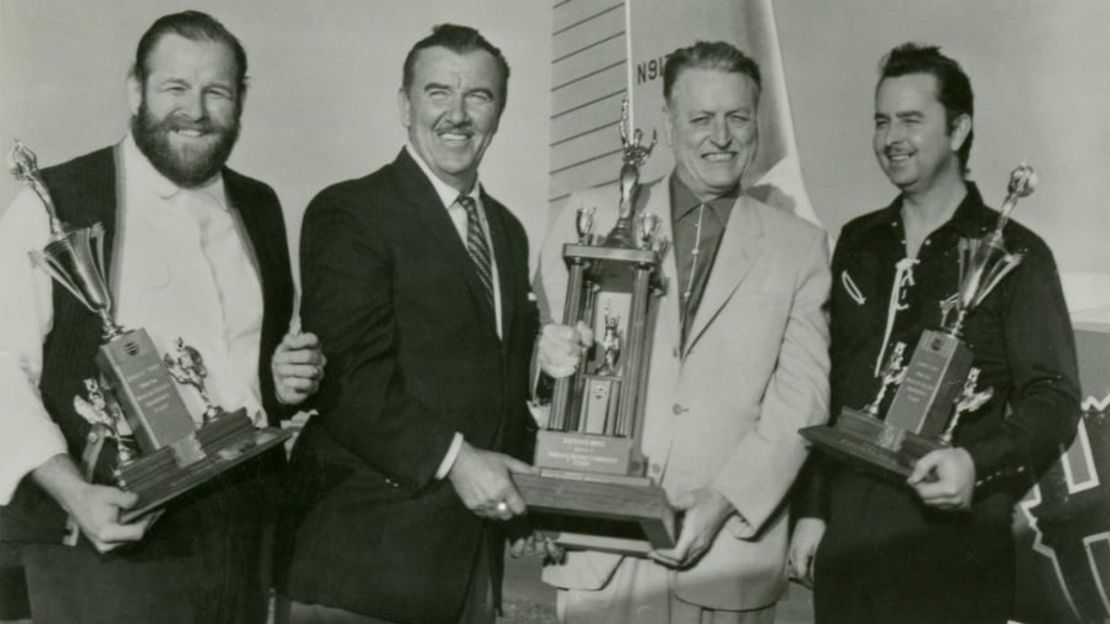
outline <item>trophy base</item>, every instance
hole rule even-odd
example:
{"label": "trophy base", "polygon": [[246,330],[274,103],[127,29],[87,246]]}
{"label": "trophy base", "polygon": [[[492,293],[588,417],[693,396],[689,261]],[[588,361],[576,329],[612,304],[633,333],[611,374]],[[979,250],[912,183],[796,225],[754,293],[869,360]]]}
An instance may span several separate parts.
{"label": "trophy base", "polygon": [[565,471],[541,471],[540,475],[514,474],[513,479],[529,510],[529,515],[535,528],[552,535],[557,543],[570,548],[585,548],[623,554],[642,555],[652,550],[673,547],[679,533],[679,523],[675,511],[670,505],[663,490],[646,477],[621,477]]}
{"label": "trophy base", "polygon": [[910,475],[917,460],[931,451],[946,447],[942,442],[898,428],[858,410],[843,409],[835,426],[817,426],[802,428],[799,433],[818,448],[834,458],[882,477],[902,483]]}
{"label": "trophy base", "polygon": [[243,409],[223,414],[176,443],[140,457],[119,468],[116,474],[119,487],[138,494],[138,502],[131,508],[120,513],[120,522],[126,523],[134,520],[221,474],[284,443],[290,436],[289,432],[273,428],[256,429]]}

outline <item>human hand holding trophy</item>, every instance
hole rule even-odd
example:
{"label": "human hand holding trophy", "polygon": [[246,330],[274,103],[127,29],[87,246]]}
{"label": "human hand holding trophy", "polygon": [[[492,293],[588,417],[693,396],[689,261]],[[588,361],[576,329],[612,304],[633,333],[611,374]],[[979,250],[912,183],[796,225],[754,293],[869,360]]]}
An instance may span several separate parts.
{"label": "human hand holding trophy", "polygon": [[[917,465],[934,451],[953,448],[955,436],[965,415],[975,411],[993,397],[992,388],[978,389],[979,370],[972,367],[973,353],[962,335],[966,319],[1022,260],[1022,254],[1005,249],[1004,230],[1017,201],[1033,192],[1037,179],[1032,167],[1023,164],[1012,172],[1005,200],[994,228],[982,238],[961,238],[958,243],[959,279],[956,293],[941,303],[941,323],[939,329],[923,331],[907,367],[901,369],[902,343],[897,344],[890,354],[876,399],[862,410],[844,407],[834,425],[802,428],[800,434],[834,458],[901,480],[911,477],[913,486],[938,478],[936,471]],[[897,385],[897,390],[883,418],[879,419],[882,402],[889,387]],[[966,469],[969,458],[960,458],[958,472]],[[929,457],[928,464],[938,457],[953,457],[947,453]],[[963,504],[946,504],[946,508],[963,508]],[[953,464],[945,463],[942,467],[947,471]],[[974,485],[973,467],[969,487]]]}
{"label": "human hand holding trophy", "polygon": [[[18,141],[7,158],[11,172],[37,195],[50,216],[50,232],[47,244],[41,251],[31,253],[31,261],[97,316],[101,323],[101,343],[94,357],[98,377],[85,380],[85,396],[74,397],[73,410],[90,425],[83,450],[71,449],[71,455],[81,457],[80,477],[90,483],[108,473],[107,482],[127,492],[128,506],[120,505],[119,523],[132,522],[223,472],[282,443],[289,434],[275,429],[256,429],[243,408],[226,414],[209,401],[203,382],[206,373],[200,353],[179,340],[176,359],[159,354],[152,339],[144,329],[125,329],[115,320],[104,250],[105,230],[100,223],[77,228],[60,220],[33,153]],[[197,427],[174,381],[195,387],[206,404],[203,426]],[[71,515],[67,543],[76,544],[76,522]]]}

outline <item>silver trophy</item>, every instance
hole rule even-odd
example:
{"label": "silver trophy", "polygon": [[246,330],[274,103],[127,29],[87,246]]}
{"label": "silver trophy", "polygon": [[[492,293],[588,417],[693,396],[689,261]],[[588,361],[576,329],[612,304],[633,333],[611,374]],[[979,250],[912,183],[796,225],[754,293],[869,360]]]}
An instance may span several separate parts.
{"label": "silver trophy", "polygon": [[[882,384],[878,397],[862,411],[843,407],[835,425],[803,428],[801,434],[823,450],[838,458],[902,480],[911,473],[917,460],[934,449],[950,447],[963,416],[980,408],[994,397],[993,388],[977,389],[980,371],[972,366],[974,354],[962,334],[967,317],[1023,259],[1023,254],[1006,249],[1004,230],[1018,200],[1033,193],[1037,179],[1032,168],[1023,163],[1012,172],[1000,216],[993,230],[981,238],[961,238],[958,243],[958,282],[956,292],[940,303],[941,319],[939,328],[923,330],[907,366],[903,368],[900,361],[904,346],[896,348],[897,364],[890,362],[882,374]],[[878,419],[882,399],[893,384],[898,388],[882,420]]]}
{"label": "silver trophy", "polygon": [[568,271],[562,323],[571,327],[582,324],[593,329],[600,337],[573,375],[555,381],[548,424],[537,435],[534,463],[539,475],[514,475],[514,480],[540,528],[560,532],[556,541],[568,546],[643,554],[654,548],[672,547],[677,533],[676,516],[659,484],[646,474],[647,461],[641,449],[650,348],[658,302],[665,287],[661,272],[667,243],[660,234],[662,219],[650,213],[637,214],[640,168],[655,148],[656,134],[646,143],[643,131],[631,127],[627,100],[622,106],[619,134],[622,148],[622,165],[619,173],[616,223],[606,236],[594,236],[594,207],[581,206],[575,216],[575,241],[562,247]]}
{"label": "silver trophy", "polygon": [[[45,248],[30,253],[32,261],[100,319],[102,340],[94,359],[101,379],[86,379],[86,395],[74,397],[73,408],[90,426],[81,455],[83,475],[91,482],[97,478],[104,443],[111,440],[116,448],[115,464],[108,467],[109,478],[115,485],[138,494],[138,503],[120,514],[120,522],[129,522],[252,457],[281,444],[290,434],[276,429],[256,429],[243,409],[226,415],[211,403],[204,388],[205,368],[199,353],[179,340],[177,357],[164,361],[145,329],[125,329],[115,321],[104,253],[105,228],[99,223],[77,228],[61,220],[33,153],[18,140],[7,158],[10,171],[39,197],[49,216],[50,234]],[[174,381],[196,387],[206,405],[204,426],[197,428]],[[79,534],[71,518],[65,544],[75,544]]]}
{"label": "silver trophy", "polygon": [[[949,334],[959,336],[968,312],[978,306],[1006,275],[1019,265],[1025,255],[1020,252],[1011,252],[1006,249],[1003,232],[1019,199],[1029,196],[1035,189],[1037,177],[1032,167],[1024,163],[1012,172],[1000,216],[993,231],[983,238],[961,238],[959,242],[959,288],[957,293],[941,304],[942,316],[942,325]],[[956,317],[949,323],[948,315],[954,311]]]}

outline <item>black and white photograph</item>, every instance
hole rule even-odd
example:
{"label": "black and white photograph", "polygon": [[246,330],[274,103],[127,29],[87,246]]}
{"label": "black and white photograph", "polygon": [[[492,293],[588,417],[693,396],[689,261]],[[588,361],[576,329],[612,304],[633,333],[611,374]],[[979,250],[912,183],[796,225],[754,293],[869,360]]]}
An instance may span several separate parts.
{"label": "black and white photograph", "polygon": [[1102,0],[841,0],[116,0],[0,0],[0,348],[0,624],[1110,624],[1110,211],[1103,183],[1110,171],[1110,4]]}

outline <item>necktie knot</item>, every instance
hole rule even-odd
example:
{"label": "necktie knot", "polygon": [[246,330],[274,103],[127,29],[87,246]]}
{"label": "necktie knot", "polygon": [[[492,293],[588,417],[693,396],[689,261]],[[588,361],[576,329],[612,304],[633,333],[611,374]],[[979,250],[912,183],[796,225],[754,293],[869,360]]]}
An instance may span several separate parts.
{"label": "necktie knot", "polygon": [[466,212],[469,219],[474,219],[477,215],[476,203],[472,197],[468,195],[459,195],[456,201]]}

